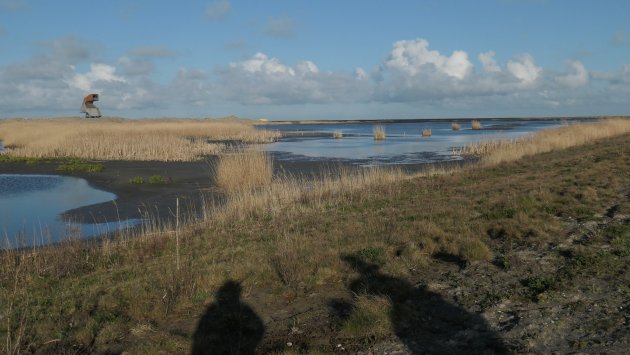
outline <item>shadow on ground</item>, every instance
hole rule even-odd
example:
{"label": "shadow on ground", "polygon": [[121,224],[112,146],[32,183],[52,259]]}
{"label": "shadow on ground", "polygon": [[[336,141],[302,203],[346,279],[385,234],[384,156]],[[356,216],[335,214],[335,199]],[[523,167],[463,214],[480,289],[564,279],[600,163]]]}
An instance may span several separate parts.
{"label": "shadow on ground", "polygon": [[[376,264],[366,262],[355,256],[344,256],[343,260],[361,275],[350,284],[350,289],[355,296],[364,295],[369,295],[386,297],[391,300],[390,320],[396,335],[412,354],[439,353],[450,353],[501,354],[510,352],[506,345],[481,316],[469,312],[461,307],[446,301],[438,294],[429,290],[424,286],[415,286],[405,280],[389,276],[381,272]],[[343,305],[336,304],[334,309],[350,311],[339,315],[342,319],[350,316],[354,309],[352,304]]]}
{"label": "shadow on ground", "polygon": [[249,306],[241,301],[241,288],[240,283],[231,280],[224,283],[218,291],[215,303],[209,305],[199,322],[193,338],[192,354],[254,354],[257,346],[263,337],[265,330],[262,320]]}

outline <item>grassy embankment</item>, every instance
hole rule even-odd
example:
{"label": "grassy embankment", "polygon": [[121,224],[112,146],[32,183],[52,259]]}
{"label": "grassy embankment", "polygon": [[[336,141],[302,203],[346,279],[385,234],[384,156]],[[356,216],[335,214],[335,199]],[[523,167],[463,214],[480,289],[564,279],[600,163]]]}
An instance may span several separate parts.
{"label": "grassy embankment", "polygon": [[[630,254],[630,225],[626,216],[630,213],[628,134],[615,138],[608,138],[630,131],[629,121],[609,121],[600,123],[571,126],[539,134],[540,140],[528,139],[484,149],[481,156],[482,166],[460,171],[411,177],[395,172],[368,170],[359,175],[342,174],[314,182],[277,181],[228,192],[226,205],[215,208],[206,221],[161,234],[130,239],[124,238],[91,246],[71,241],[63,245],[31,251],[6,252],[0,256],[0,302],[3,306],[0,336],[6,339],[5,350],[47,348],[51,351],[91,351],[188,352],[195,326],[216,289],[228,278],[241,281],[246,299],[267,322],[267,336],[262,346],[275,349],[289,339],[300,339],[301,346],[330,352],[337,341],[358,348],[382,339],[391,339],[396,332],[392,318],[393,300],[383,295],[356,293],[352,314],[344,320],[308,310],[329,308],[326,298],[311,296],[343,294],[356,274],[341,258],[348,255],[379,266],[383,273],[412,284],[421,283],[470,312],[479,313],[507,304],[518,305],[520,319],[528,319],[530,310],[550,307],[553,316],[565,317],[555,326],[540,322],[539,332],[518,333],[519,326],[500,333],[515,349],[542,351],[548,345],[547,327],[561,345],[578,349],[596,346],[599,337],[613,338],[623,323],[623,315],[610,313],[629,298],[627,265]],[[330,317],[331,333],[324,334],[316,327]],[[462,268],[457,272],[449,268],[454,260]],[[293,306],[292,318],[282,311]],[[582,329],[576,322],[589,324],[590,329]],[[599,309],[590,307],[594,299],[600,304]],[[421,314],[410,313],[420,321]]]}

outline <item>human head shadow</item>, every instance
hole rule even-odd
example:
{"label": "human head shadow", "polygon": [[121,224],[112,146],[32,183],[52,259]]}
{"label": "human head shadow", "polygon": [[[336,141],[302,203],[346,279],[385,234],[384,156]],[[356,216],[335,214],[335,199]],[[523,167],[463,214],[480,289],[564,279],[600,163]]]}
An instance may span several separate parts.
{"label": "human head shadow", "polygon": [[209,305],[199,322],[193,338],[192,354],[253,354],[257,346],[263,337],[265,330],[262,320],[249,306],[241,301],[241,286],[239,282],[229,280],[224,283],[217,292],[215,303]]}
{"label": "human head shadow", "polygon": [[[389,314],[393,329],[396,335],[405,345],[412,354],[437,353],[476,353],[501,354],[510,352],[506,346],[481,316],[467,311],[463,308],[447,301],[440,295],[429,290],[424,286],[415,286],[406,280],[390,276],[381,272],[378,265],[365,261],[354,255],[343,256],[344,261],[360,274],[350,285],[350,289],[354,295],[369,295],[387,297],[391,302],[392,308]],[[332,303],[333,308],[343,311],[338,314],[341,319],[349,317],[354,310],[352,305],[343,305],[338,300]]]}

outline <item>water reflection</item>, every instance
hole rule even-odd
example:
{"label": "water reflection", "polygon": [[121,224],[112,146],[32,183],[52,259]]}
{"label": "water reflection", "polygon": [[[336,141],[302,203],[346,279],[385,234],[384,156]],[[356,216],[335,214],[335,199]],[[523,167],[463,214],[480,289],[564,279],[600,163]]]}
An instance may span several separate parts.
{"label": "water reflection", "polygon": [[[374,141],[372,133],[373,125],[362,123],[334,124],[312,124],[270,125],[264,126],[265,129],[275,129],[286,133],[291,137],[263,146],[266,150],[276,152],[280,159],[293,160],[321,160],[328,159],[351,160],[360,165],[387,164],[415,164],[439,161],[459,160],[460,158],[452,155],[452,149],[481,141],[499,139],[508,140],[549,127],[562,125],[560,120],[548,121],[525,121],[502,120],[482,122],[483,130],[472,130],[469,123],[462,123],[461,131],[452,131],[450,121],[436,122],[384,123],[387,137],[384,141]],[[429,127],[432,131],[432,137],[421,137],[420,132]],[[343,139],[332,139],[333,131],[343,131]]]}
{"label": "water reflection", "polygon": [[62,212],[82,206],[110,201],[116,198],[114,194],[92,188],[84,179],[50,175],[0,174],[0,230],[1,238],[0,249],[7,249],[19,247],[50,244],[61,240],[66,237],[73,236],[89,237],[98,235],[137,223],[137,221],[132,221],[92,224],[64,223],[59,216]]}

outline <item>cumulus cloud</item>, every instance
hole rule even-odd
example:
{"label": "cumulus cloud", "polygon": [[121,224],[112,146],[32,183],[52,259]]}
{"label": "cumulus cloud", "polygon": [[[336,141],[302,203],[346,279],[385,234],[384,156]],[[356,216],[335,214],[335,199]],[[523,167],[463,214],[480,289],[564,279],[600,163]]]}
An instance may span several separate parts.
{"label": "cumulus cloud", "polygon": [[106,64],[91,64],[89,72],[83,74],[77,73],[69,80],[66,82],[71,86],[86,91],[90,91],[100,82],[119,82],[123,83],[127,80],[119,76],[115,75],[116,68]]}
{"label": "cumulus cloud", "polygon": [[[479,60],[479,70],[469,61],[469,53],[453,48],[448,55],[432,49],[424,38],[395,42],[382,61],[372,68],[330,72],[318,66],[315,61],[307,59],[293,63],[259,52],[250,57],[214,68],[181,68],[171,73],[172,80],[152,81],[157,68],[154,59],[172,52],[160,47],[137,47],[122,54],[117,60],[108,62],[94,59],[93,48],[80,39],[65,36],[44,45],[46,52],[14,64],[0,66],[0,112],[5,115],[15,112],[43,112],[48,115],[60,112],[67,115],[77,111],[81,99],[88,91],[102,94],[102,109],[105,114],[129,115],[138,112],[169,112],[182,116],[192,111],[209,114],[211,108],[246,107],[250,105],[264,105],[254,108],[245,108],[246,112],[273,112],[278,110],[304,117],[293,105],[309,105],[309,110],[317,105],[332,110],[341,107],[368,107],[386,112],[393,107],[424,113],[503,114],[569,114],[576,112],[591,113],[594,106],[621,111],[628,109],[627,98],[630,93],[630,63],[613,72],[588,71],[580,61],[567,62],[567,72],[559,73],[541,69],[530,54],[521,54],[505,62],[498,61],[493,50],[474,54]],[[169,73],[161,73],[161,78],[168,77]],[[600,81],[592,86],[591,81]]]}
{"label": "cumulus cloud", "polygon": [[307,60],[299,62],[292,66],[282,63],[279,59],[270,57],[263,53],[257,53],[250,58],[239,62],[231,62],[227,67],[220,69],[217,73],[220,79],[221,92],[225,99],[243,104],[293,104],[343,102],[365,99],[367,86],[362,83],[350,73],[341,73],[321,72],[315,63]]}
{"label": "cumulus cloud", "polygon": [[207,7],[206,12],[207,17],[211,20],[220,20],[224,18],[228,15],[231,10],[231,3],[227,0],[219,0],[214,2]]}
{"label": "cumulus cloud", "polygon": [[262,30],[263,34],[273,37],[280,38],[292,38],[294,35],[294,21],[291,17],[285,16],[278,17],[273,17],[268,19]]}
{"label": "cumulus cloud", "polygon": [[573,73],[571,73],[561,76],[556,77],[556,81],[562,85],[571,88],[576,88],[581,87],[587,85],[589,80],[589,76],[588,72],[585,67],[581,62],[577,61],[572,61],[567,64],[573,69]]}
{"label": "cumulus cloud", "polygon": [[532,56],[528,54],[524,54],[519,56],[513,60],[508,61],[507,66],[508,71],[517,79],[524,85],[533,85],[540,76],[542,72],[542,68],[535,65],[534,60]]}
{"label": "cumulus cloud", "polygon": [[487,51],[489,52],[484,52],[479,54],[478,57],[482,64],[485,72],[490,73],[500,73],[501,69],[494,59],[495,53],[494,51]]}
{"label": "cumulus cloud", "polygon": [[414,40],[404,40],[395,42],[391,53],[385,64],[388,69],[398,71],[408,75],[414,76],[427,71],[437,70],[437,72],[442,73],[459,80],[464,79],[471,72],[473,65],[468,59],[467,53],[463,51],[454,51],[450,57],[442,55],[437,51],[428,49],[429,43],[424,39],[416,39]]}

